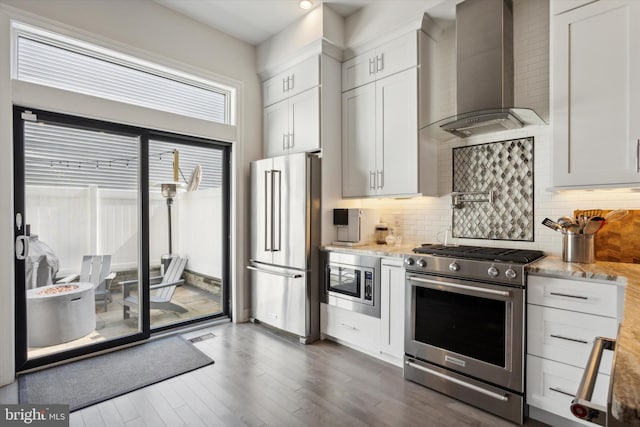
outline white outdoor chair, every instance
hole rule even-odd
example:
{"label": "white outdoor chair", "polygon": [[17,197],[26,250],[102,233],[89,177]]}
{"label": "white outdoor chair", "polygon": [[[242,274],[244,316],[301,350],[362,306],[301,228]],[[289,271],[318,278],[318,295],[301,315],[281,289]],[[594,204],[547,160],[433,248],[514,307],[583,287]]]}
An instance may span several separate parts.
{"label": "white outdoor chair", "polygon": [[56,284],[65,283],[69,283],[78,279],[79,282],[88,282],[94,284],[95,301],[104,301],[104,311],[107,312],[107,304],[112,301],[110,290],[112,281],[115,277],[116,273],[110,271],[111,255],[85,255],[83,258],[80,274],[72,274],[56,281]]}
{"label": "white outdoor chair", "polygon": [[[150,308],[172,311],[179,313],[186,313],[187,309],[171,301],[177,286],[181,285],[185,282],[181,277],[189,257],[181,258],[177,257],[172,259],[164,276],[154,277],[150,278],[150,283],[160,280],[160,284],[151,284],[149,288],[151,293],[150,298]],[[138,280],[121,281],[123,292],[123,315],[124,319],[130,318],[130,308],[139,305],[139,301],[138,296],[130,295],[131,287],[138,284]]]}

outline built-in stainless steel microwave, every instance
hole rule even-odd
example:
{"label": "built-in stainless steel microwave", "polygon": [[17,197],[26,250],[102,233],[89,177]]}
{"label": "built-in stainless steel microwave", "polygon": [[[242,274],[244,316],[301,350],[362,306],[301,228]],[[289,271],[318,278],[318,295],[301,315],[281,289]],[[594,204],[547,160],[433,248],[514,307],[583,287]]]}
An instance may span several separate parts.
{"label": "built-in stainless steel microwave", "polygon": [[324,283],[322,295],[322,301],[328,304],[379,318],[380,314],[380,259],[376,257],[363,256],[332,252],[325,253]]}

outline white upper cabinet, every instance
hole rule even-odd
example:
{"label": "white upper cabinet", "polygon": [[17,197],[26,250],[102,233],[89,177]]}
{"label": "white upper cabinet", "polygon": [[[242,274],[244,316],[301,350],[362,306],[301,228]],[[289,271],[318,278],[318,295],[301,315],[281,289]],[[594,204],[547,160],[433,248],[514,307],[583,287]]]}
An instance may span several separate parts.
{"label": "white upper cabinet", "polygon": [[312,151],[320,147],[319,112],[319,89],[315,88],[269,106],[264,109],[264,155],[268,157],[307,151]]}
{"label": "white upper cabinet", "polygon": [[319,56],[315,55],[266,80],[263,84],[263,102],[265,107],[300,93],[316,86],[320,85],[320,71]]}
{"label": "white upper cabinet", "polygon": [[[342,137],[343,197],[434,195],[435,185],[423,185],[425,179],[421,179],[419,167],[434,171],[437,167],[437,156],[433,152],[426,156],[420,154],[418,141],[419,133],[418,117],[419,83],[428,64],[423,62],[418,66],[419,60],[424,61],[433,41],[419,30],[384,44],[380,47],[343,63],[342,126]],[[362,73],[362,67],[371,65],[371,73]],[[362,84],[368,76],[372,81]],[[418,51],[418,39],[421,45]],[[369,58],[364,62],[360,58]]]}
{"label": "white upper cabinet", "polygon": [[640,183],[640,85],[640,20],[640,3],[636,0],[599,0],[553,16],[553,59],[554,187],[569,187],[627,186]]}
{"label": "white upper cabinet", "polygon": [[342,88],[343,92],[399,72],[418,65],[418,50],[416,33],[412,32],[403,36],[383,44],[378,47],[344,62],[342,70]]}

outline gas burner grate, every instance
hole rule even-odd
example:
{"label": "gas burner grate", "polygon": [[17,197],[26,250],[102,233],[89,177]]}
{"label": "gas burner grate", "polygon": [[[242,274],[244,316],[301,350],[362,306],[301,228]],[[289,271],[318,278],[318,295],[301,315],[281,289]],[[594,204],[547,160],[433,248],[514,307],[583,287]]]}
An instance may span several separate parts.
{"label": "gas burner grate", "polygon": [[523,264],[529,263],[538,259],[544,256],[543,251],[534,250],[516,249],[489,247],[461,245],[459,246],[447,246],[435,244],[422,244],[420,247],[413,249],[413,252],[421,254],[428,254],[480,260],[508,262]]}

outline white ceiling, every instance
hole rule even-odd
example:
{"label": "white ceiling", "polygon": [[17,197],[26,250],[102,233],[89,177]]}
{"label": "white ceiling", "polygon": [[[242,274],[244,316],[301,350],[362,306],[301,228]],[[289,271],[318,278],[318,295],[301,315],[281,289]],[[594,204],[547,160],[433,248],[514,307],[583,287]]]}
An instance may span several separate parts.
{"label": "white ceiling", "polygon": [[[203,23],[256,46],[309,12],[298,7],[298,0],[153,0],[158,3]],[[342,16],[348,16],[363,6],[376,0],[314,0],[314,7],[321,3],[325,3]]]}

